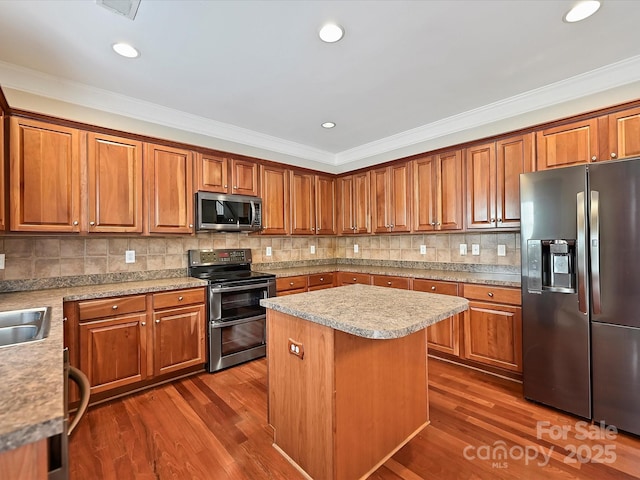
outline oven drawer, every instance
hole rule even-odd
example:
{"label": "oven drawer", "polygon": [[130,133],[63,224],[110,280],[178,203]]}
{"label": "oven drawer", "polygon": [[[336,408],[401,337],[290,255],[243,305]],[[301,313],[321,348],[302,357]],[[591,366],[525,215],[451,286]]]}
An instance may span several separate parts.
{"label": "oven drawer", "polygon": [[153,303],[154,309],[159,309],[201,303],[205,302],[205,288],[195,288],[193,289],[189,289],[172,291],[153,294]]}
{"label": "oven drawer", "polygon": [[83,301],[78,302],[79,320],[84,321],[92,320],[107,317],[138,312],[144,312],[146,309],[145,295],[132,295],[130,296],[117,297],[106,299]]}

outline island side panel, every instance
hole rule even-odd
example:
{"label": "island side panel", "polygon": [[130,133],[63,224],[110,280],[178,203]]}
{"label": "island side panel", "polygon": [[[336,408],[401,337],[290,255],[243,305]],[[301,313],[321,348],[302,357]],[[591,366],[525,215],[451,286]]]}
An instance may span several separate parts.
{"label": "island side panel", "polygon": [[[314,479],[333,479],[333,444],[334,394],[333,329],[272,310],[267,310],[267,350],[269,402],[269,421],[274,430],[274,444],[290,457],[295,463]],[[303,345],[304,353],[303,359],[289,352],[289,339]]]}
{"label": "island side panel", "polygon": [[337,480],[350,480],[362,478],[416,434],[428,423],[426,331],[422,330],[405,337],[383,340],[362,338],[339,331],[335,331],[336,429],[335,459]]}

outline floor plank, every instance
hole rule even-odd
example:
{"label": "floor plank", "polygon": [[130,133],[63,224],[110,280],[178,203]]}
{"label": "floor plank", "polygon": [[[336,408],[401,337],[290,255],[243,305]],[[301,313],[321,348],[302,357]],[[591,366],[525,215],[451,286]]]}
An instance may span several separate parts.
{"label": "floor plank", "polygon": [[[261,359],[214,374],[201,374],[91,408],[70,439],[70,479],[137,480],[199,479],[206,480],[302,480],[303,476],[272,447],[272,432],[267,423],[267,373],[265,360]],[[431,424],[370,476],[368,480],[509,480],[513,479],[546,480],[623,480],[640,479],[640,438],[622,433],[612,434],[607,438],[599,427],[523,399],[521,384],[430,358],[429,372]]]}

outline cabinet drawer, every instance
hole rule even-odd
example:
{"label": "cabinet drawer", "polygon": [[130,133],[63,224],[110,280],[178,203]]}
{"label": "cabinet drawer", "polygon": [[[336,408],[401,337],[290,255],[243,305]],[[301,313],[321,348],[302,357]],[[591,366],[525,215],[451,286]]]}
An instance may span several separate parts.
{"label": "cabinet drawer", "polygon": [[414,279],[413,284],[413,290],[419,291],[433,293],[456,296],[458,295],[458,287],[457,283],[420,279]]}
{"label": "cabinet drawer", "polygon": [[145,295],[134,295],[135,296],[112,297],[114,298],[78,302],[79,320],[84,321],[113,316],[138,312],[145,312],[146,306]]}
{"label": "cabinet drawer", "polygon": [[411,279],[406,277],[400,277],[380,275],[373,275],[373,285],[393,288],[406,289],[410,289],[411,283]]}
{"label": "cabinet drawer", "polygon": [[315,274],[309,275],[308,280],[308,286],[313,287],[323,285],[333,285],[334,277],[333,273],[323,273],[319,274]]}
{"label": "cabinet drawer", "polygon": [[204,288],[196,288],[194,289],[177,290],[168,292],[154,293],[153,296],[153,305],[154,309],[159,309],[199,303],[204,303],[205,299],[205,292]]}
{"label": "cabinet drawer", "polygon": [[465,284],[464,287],[464,297],[471,300],[475,300],[487,302],[492,302],[515,305],[521,305],[521,290],[519,289],[481,285]]}
{"label": "cabinet drawer", "polygon": [[297,290],[302,289],[306,290],[307,284],[307,275],[301,275],[299,276],[285,277],[276,279],[276,290],[278,293],[283,292],[290,290]]}
{"label": "cabinet drawer", "polygon": [[338,275],[338,285],[361,284],[371,284],[371,276],[368,274],[357,273],[345,272],[340,272]]}

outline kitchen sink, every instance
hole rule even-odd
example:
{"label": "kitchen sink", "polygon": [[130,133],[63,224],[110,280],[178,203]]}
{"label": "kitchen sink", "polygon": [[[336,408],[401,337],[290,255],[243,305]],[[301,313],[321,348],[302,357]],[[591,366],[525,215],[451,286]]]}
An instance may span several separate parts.
{"label": "kitchen sink", "polygon": [[10,346],[12,345],[44,339],[49,335],[51,318],[51,307],[35,308],[0,312],[0,347]]}

